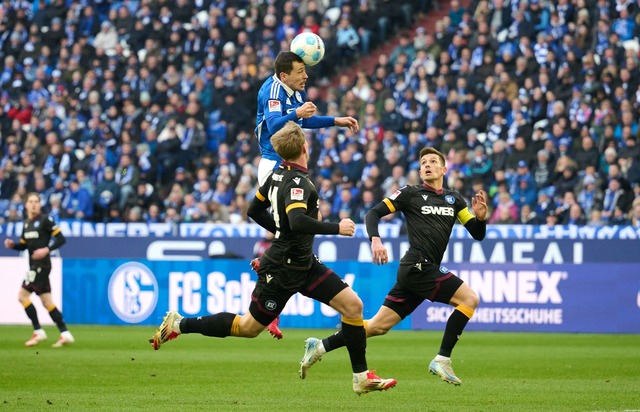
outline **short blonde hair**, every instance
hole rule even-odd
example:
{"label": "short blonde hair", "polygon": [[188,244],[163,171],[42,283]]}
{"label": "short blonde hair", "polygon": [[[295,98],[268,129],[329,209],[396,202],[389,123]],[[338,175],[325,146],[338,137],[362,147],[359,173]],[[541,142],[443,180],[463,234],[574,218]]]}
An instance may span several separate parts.
{"label": "short blonde hair", "polygon": [[292,121],[288,121],[284,126],[271,137],[271,142],[277,154],[285,160],[289,161],[297,159],[302,153],[304,145],[306,141],[304,131],[299,125]]}

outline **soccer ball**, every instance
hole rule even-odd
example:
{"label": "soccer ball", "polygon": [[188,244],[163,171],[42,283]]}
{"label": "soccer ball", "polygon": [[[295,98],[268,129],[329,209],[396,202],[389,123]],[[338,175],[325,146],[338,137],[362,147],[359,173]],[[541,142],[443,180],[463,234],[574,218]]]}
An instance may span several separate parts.
{"label": "soccer ball", "polygon": [[307,66],[313,66],[319,63],[325,55],[325,48],[323,40],[317,35],[311,32],[303,32],[296,36],[291,43],[290,47],[290,51],[300,56]]}

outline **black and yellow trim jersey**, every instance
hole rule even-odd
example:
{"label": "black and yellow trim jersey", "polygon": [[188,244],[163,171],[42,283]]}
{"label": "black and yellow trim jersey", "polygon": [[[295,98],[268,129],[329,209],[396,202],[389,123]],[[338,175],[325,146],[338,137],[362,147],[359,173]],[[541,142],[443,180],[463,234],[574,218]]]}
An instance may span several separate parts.
{"label": "black and yellow trim jersey", "polygon": [[414,263],[427,261],[438,264],[441,262],[449,241],[453,226],[458,221],[464,225],[476,218],[469,210],[465,201],[458,191],[445,189],[437,191],[426,185],[418,186],[405,186],[383,200],[390,212],[401,211],[405,217],[410,247],[402,260],[403,262]]}

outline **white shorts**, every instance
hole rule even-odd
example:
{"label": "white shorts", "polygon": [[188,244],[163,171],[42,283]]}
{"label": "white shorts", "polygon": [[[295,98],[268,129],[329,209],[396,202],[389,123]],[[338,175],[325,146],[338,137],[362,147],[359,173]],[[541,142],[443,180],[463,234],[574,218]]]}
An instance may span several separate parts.
{"label": "white shorts", "polygon": [[272,172],[278,161],[263,158],[259,161],[258,170],[258,180],[259,186],[262,186],[266,181],[268,177]]}

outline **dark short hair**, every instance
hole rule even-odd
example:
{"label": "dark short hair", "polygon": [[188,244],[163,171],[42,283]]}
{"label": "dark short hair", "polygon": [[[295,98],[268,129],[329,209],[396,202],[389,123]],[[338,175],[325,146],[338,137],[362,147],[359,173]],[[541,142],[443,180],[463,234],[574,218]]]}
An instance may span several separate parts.
{"label": "dark short hair", "polygon": [[305,63],[304,62],[301,57],[294,53],[289,51],[285,51],[279,53],[276,58],[274,64],[275,73],[277,78],[280,79],[280,73],[290,74],[293,69],[293,62]]}
{"label": "dark short hair", "polygon": [[428,148],[423,148],[420,152],[419,157],[420,159],[424,156],[428,154],[433,154],[437,155],[440,159],[443,166],[447,165],[446,164],[445,156],[439,151],[431,147],[426,147]]}

